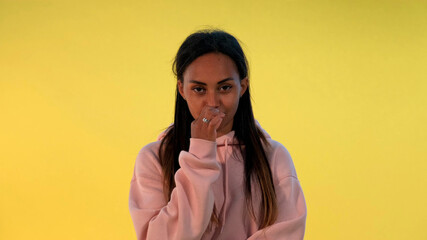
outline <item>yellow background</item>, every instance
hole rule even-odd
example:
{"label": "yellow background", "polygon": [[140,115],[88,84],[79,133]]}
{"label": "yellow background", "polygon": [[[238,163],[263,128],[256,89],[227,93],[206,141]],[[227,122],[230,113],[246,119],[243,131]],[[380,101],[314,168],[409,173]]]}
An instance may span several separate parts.
{"label": "yellow background", "polygon": [[128,208],[129,185],[137,152],[172,122],[175,81],[171,69],[172,60],[179,46],[188,34],[205,26],[218,27],[230,32],[242,41],[250,63],[255,116],[272,137],[285,145],[293,158],[308,206],[306,239],[427,239],[426,176],[427,131],[426,127],[427,53],[427,1],[387,1],[226,1],[48,1],[0,0],[0,239],[136,239]]}

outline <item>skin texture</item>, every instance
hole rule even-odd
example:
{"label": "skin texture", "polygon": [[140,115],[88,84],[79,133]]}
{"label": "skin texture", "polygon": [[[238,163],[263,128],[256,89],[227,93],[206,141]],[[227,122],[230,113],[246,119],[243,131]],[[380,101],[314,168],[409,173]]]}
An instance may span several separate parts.
{"label": "skin texture", "polygon": [[[229,57],[221,53],[209,53],[201,56],[196,59],[188,66],[183,75],[183,80],[178,80],[178,89],[180,94],[186,101],[190,111],[194,119],[191,126],[191,138],[199,138],[211,141],[215,141],[216,138],[228,133],[232,130],[234,116],[237,110],[240,98],[248,88],[248,77],[240,80],[237,68],[233,60]],[[203,118],[209,119],[208,124],[202,121]]]}

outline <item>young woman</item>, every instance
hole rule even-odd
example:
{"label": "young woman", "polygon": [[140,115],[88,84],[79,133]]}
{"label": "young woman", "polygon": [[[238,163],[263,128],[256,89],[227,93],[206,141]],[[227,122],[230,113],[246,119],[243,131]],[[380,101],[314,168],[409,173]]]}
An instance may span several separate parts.
{"label": "young woman", "polygon": [[130,185],[129,208],[138,239],[230,239],[234,240],[245,239],[303,239],[305,228],[307,210],[305,200],[291,156],[284,146],[270,137],[254,118],[250,98],[247,60],[238,42],[232,35],[220,30],[204,30],[189,35],[179,49],[174,62],[174,72],[177,78],[177,87],[174,123],[159,136],[158,140],[143,147],[136,158],[134,173]]}

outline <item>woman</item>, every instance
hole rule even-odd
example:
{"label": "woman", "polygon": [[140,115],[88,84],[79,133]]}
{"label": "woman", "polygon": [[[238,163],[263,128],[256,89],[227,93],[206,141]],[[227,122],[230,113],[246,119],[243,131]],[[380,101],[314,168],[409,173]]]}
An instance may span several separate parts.
{"label": "woman", "polygon": [[192,34],[185,40],[179,49],[174,62],[174,72],[177,78],[177,87],[174,123],[160,135],[158,141],[149,144],[142,148],[137,157],[133,176],[130,185],[129,208],[138,239],[303,239],[304,235],[307,209],[304,196],[290,155],[286,148],[278,142],[271,139],[268,133],[259,126],[253,115],[250,98],[247,60],[238,42],[232,35],[220,30],[204,30]]}

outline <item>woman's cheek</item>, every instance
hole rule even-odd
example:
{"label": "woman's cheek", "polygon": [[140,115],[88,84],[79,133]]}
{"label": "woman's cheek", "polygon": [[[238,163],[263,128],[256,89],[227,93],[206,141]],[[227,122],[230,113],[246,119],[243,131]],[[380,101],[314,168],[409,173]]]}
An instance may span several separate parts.
{"label": "woman's cheek", "polygon": [[194,103],[191,105],[189,105],[189,108],[191,113],[193,117],[193,118],[197,119],[200,115],[201,113],[202,107],[200,107],[200,104]]}

